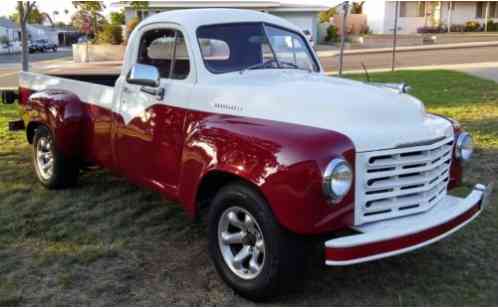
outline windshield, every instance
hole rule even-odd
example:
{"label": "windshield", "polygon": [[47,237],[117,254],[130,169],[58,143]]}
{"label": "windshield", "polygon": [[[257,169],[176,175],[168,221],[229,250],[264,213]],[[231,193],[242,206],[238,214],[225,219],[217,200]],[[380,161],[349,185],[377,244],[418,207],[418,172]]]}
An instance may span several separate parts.
{"label": "windshield", "polygon": [[240,24],[225,24],[205,26],[199,28],[197,32],[198,39],[204,61],[208,70],[217,74],[256,69],[296,69],[310,71],[319,71],[318,65],[304,39],[300,34],[278,27],[261,23],[244,23]]}

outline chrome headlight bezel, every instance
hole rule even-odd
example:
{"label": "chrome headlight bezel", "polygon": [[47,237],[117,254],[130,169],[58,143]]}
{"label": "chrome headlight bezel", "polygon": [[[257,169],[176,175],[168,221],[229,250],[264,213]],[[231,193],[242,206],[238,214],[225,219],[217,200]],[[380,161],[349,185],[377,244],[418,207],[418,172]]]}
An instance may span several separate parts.
{"label": "chrome headlight bezel", "polygon": [[471,135],[465,132],[462,132],[458,137],[456,143],[456,151],[455,149],[456,158],[461,159],[459,160],[467,161],[471,159],[474,151],[474,146],[473,139]]}
{"label": "chrome headlight bezel", "polygon": [[327,166],[323,175],[323,191],[325,195],[331,202],[335,204],[341,202],[347,195],[350,191],[353,185],[354,174],[351,166],[345,159],[341,158],[336,158],[331,161]]}

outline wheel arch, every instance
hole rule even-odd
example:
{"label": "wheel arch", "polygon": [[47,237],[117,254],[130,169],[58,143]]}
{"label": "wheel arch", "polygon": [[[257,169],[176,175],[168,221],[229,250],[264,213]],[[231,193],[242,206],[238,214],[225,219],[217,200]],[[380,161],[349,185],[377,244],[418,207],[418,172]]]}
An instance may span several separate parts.
{"label": "wheel arch", "polygon": [[34,138],[34,137],[36,130],[37,129],[41,126],[44,126],[48,128],[49,127],[41,122],[35,121],[30,121],[28,125],[26,130],[26,134],[27,140],[29,143],[29,144],[33,144]]}
{"label": "wheel arch", "polygon": [[[238,183],[242,185],[245,185],[252,189],[262,197],[268,205],[269,204],[267,199],[259,186],[249,179],[239,175],[223,170],[211,170],[202,177],[197,188],[196,197],[196,212],[197,214],[203,209],[208,207],[218,192],[224,187],[231,184]],[[271,209],[271,206],[267,206]]]}

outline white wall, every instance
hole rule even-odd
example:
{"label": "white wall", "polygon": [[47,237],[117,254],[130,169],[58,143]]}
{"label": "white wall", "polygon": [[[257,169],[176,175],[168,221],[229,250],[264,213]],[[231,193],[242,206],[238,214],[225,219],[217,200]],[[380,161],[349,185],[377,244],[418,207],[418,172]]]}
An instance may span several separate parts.
{"label": "white wall", "polygon": [[387,3],[383,1],[374,1],[370,0],[365,2],[364,7],[364,12],[367,16],[367,22],[370,29],[372,31],[375,33],[385,33],[385,29],[386,9]]}
{"label": "white wall", "polygon": [[30,40],[34,41],[35,40],[45,39],[52,43],[57,44],[59,43],[58,37],[58,33],[55,31],[50,31],[32,26],[28,25],[27,28],[30,38]]}
{"label": "white wall", "polygon": [[6,28],[0,27],[0,36],[6,36],[11,42],[15,41],[19,41],[19,31],[15,30],[16,29]]}
{"label": "white wall", "polygon": [[[364,6],[365,12],[368,16],[368,24],[370,28],[374,33],[383,34],[388,34],[392,33],[394,23],[395,11],[395,2],[391,1],[367,0]],[[462,25],[469,21],[478,21],[482,24],[484,24],[484,18],[480,19],[476,17],[476,2],[455,2],[455,9],[452,13],[452,25]],[[417,28],[425,26],[425,17],[399,17],[399,33],[406,34],[417,33]],[[441,11],[441,22],[446,25],[448,20],[448,3],[443,1]],[[498,22],[498,18],[494,18],[494,22]]]}

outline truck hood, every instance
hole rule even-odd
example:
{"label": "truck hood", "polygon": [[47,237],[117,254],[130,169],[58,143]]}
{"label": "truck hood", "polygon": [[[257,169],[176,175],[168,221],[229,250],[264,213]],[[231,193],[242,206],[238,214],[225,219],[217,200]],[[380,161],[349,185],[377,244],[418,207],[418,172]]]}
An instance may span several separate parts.
{"label": "truck hood", "polygon": [[405,145],[453,135],[453,130],[450,122],[442,118],[427,114],[423,105],[418,99],[406,94],[401,94],[389,89],[340,78],[329,77],[324,75],[294,70],[255,70],[236,75],[230,74],[213,82],[211,89],[221,89],[209,96],[211,107],[220,106],[228,106],[232,114],[309,126],[335,131],[343,134],[350,138],[358,152],[370,151],[393,148]]}

